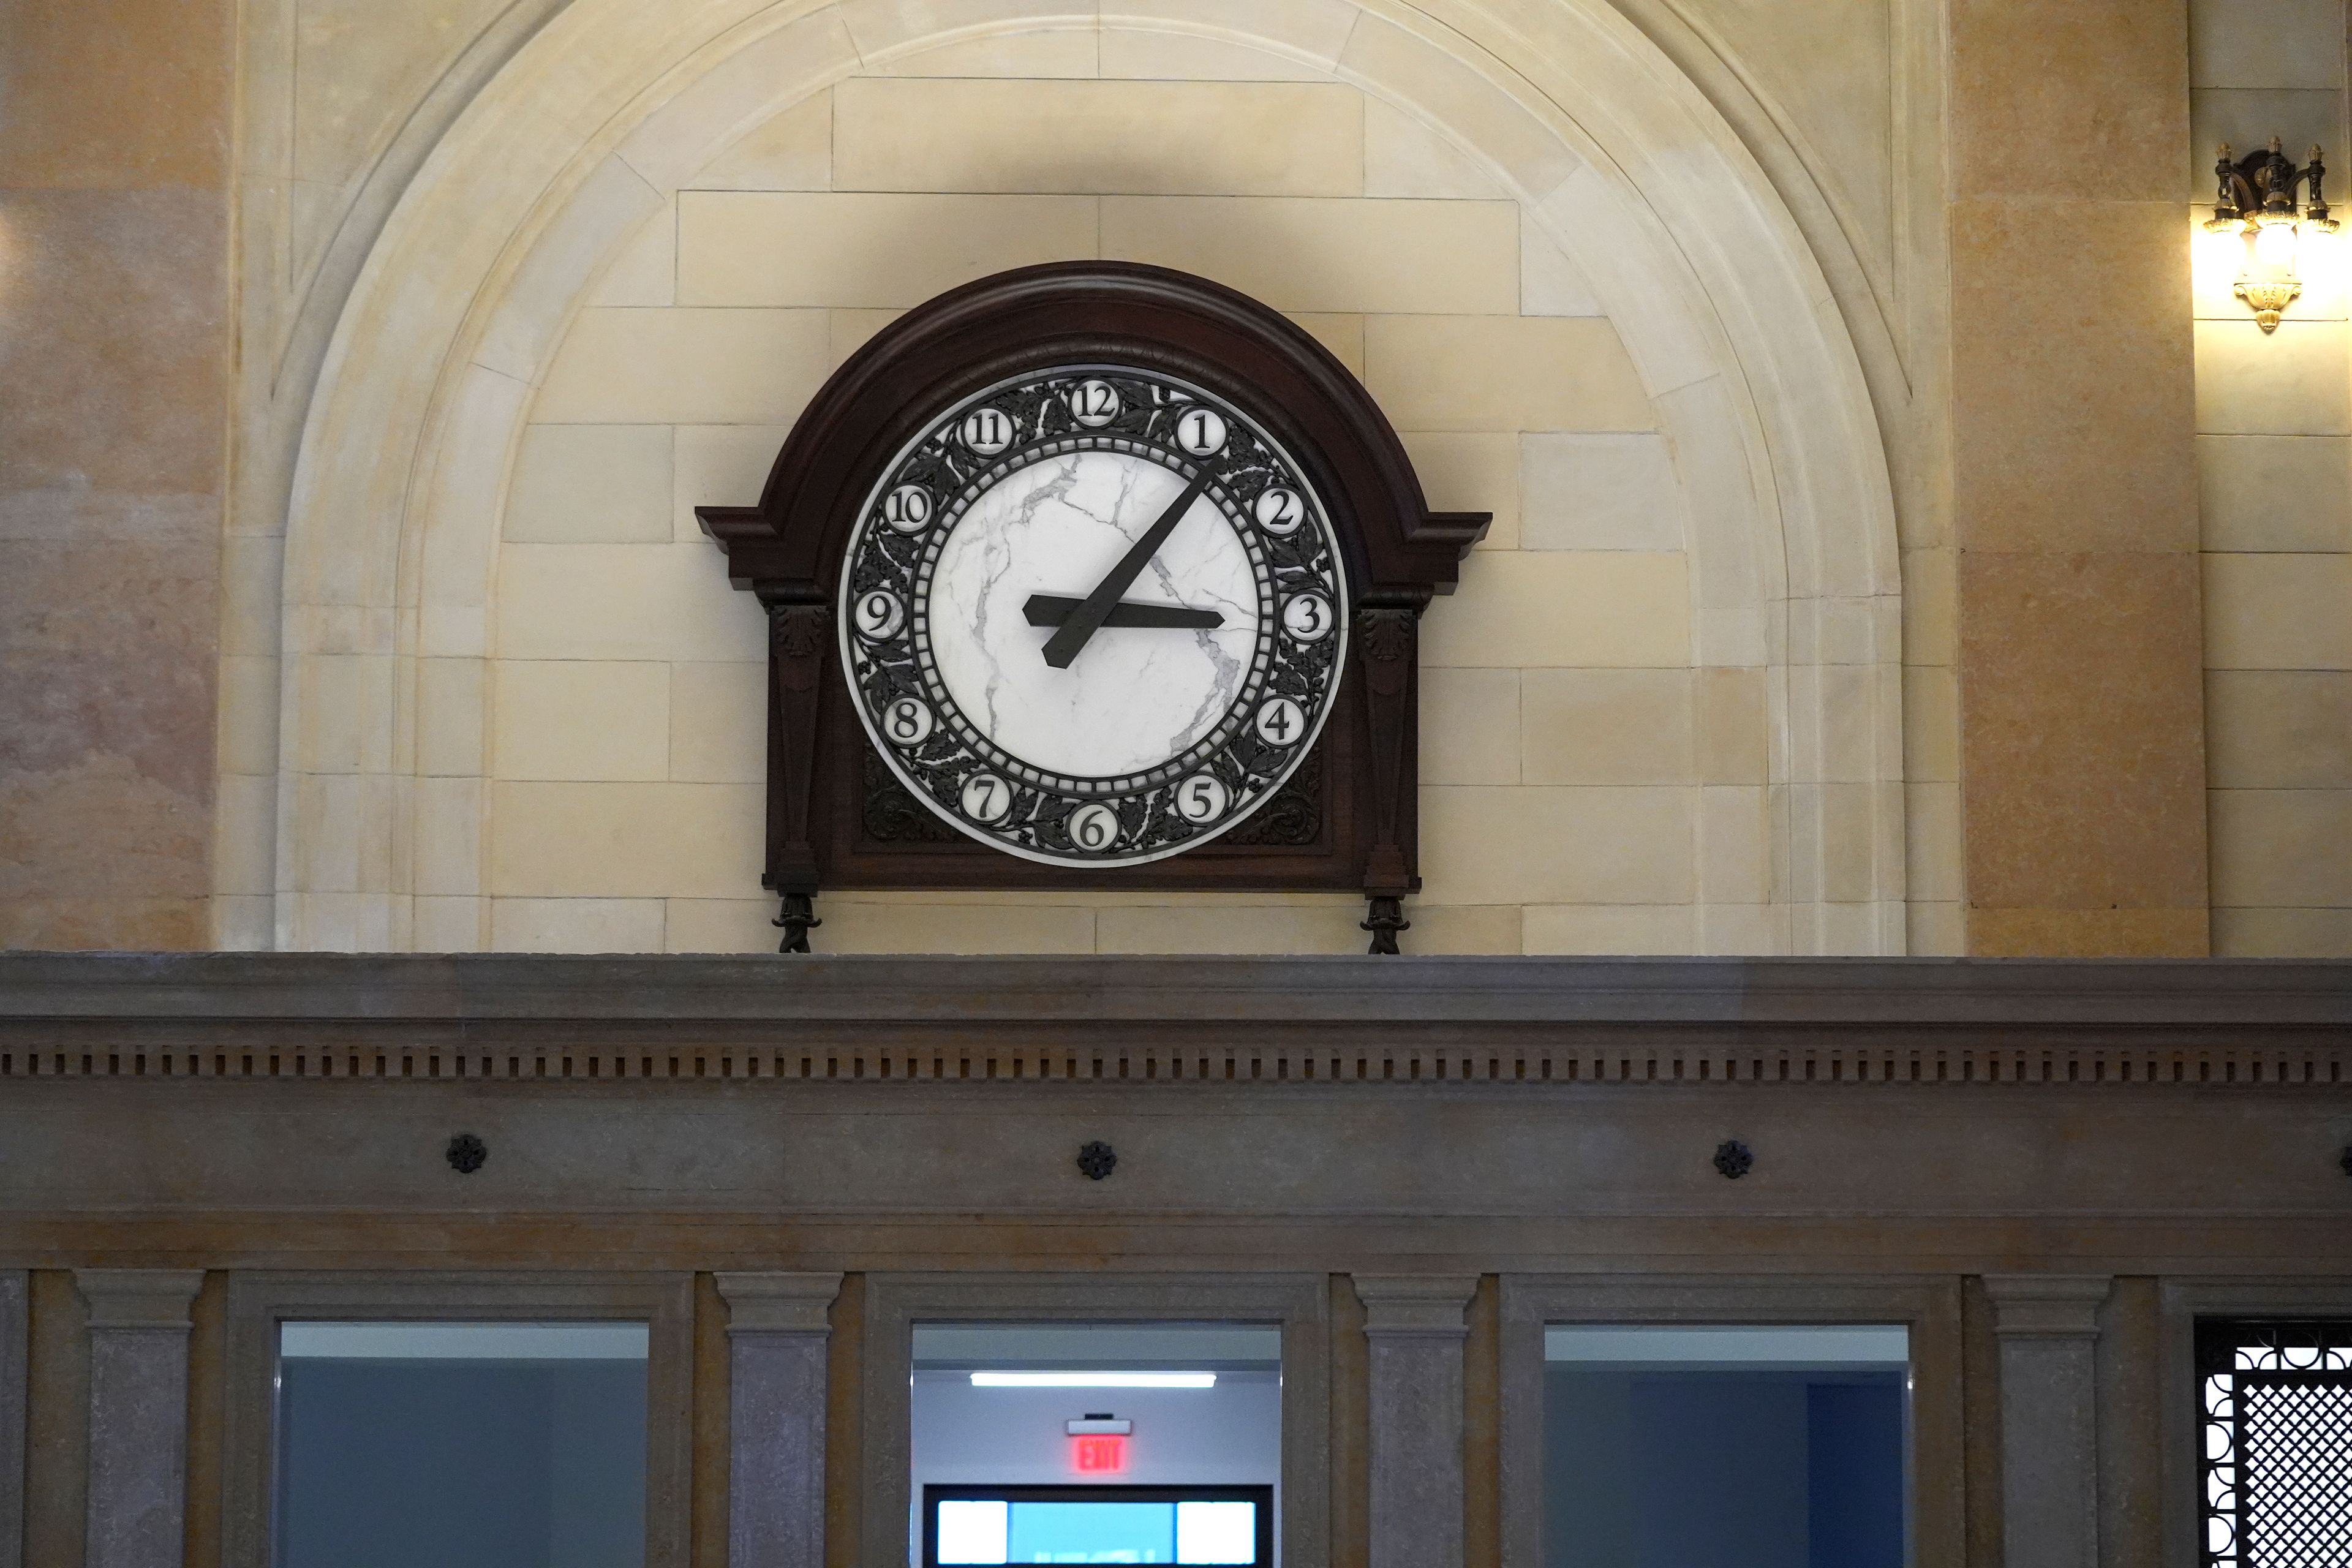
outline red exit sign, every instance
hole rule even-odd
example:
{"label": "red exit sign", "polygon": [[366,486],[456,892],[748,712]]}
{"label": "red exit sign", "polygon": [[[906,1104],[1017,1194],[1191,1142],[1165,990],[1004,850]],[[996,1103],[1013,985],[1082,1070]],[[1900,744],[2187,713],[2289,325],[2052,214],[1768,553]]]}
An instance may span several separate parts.
{"label": "red exit sign", "polygon": [[1080,1474],[1112,1474],[1124,1472],[1127,1467],[1127,1436],[1113,1435],[1081,1435],[1071,1438],[1072,1466]]}

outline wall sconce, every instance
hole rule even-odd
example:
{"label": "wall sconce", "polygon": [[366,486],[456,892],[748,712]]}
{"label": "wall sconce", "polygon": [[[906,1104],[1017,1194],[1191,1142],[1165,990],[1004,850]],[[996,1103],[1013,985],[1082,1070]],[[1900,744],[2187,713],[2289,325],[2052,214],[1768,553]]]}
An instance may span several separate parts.
{"label": "wall sconce", "polygon": [[[2323,195],[2324,170],[2321,149],[2314,145],[2308,166],[2298,170],[2283,153],[2280,138],[2272,138],[2269,147],[2232,162],[2229,144],[2221,144],[2216,168],[2219,184],[2213,217],[2204,226],[2209,232],[2251,235],[2253,268],[2236,282],[2234,293],[2252,310],[2264,334],[2274,332],[2284,311],[2302,292],[2296,270],[2298,231],[2332,235],[2341,226],[2330,215]],[[2299,211],[2296,201],[2297,186],[2307,188],[2307,202]]]}

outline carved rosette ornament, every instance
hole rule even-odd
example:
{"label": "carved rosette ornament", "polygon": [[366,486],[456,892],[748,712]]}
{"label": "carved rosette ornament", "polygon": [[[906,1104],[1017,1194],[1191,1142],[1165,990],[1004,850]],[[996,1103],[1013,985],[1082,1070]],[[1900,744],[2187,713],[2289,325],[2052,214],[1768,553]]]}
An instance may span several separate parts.
{"label": "carved rosette ornament", "polygon": [[793,430],[757,508],[699,508],[737,585],[757,594],[772,616],[766,884],[782,897],[785,951],[806,951],[818,888],[1356,890],[1368,899],[1371,952],[1396,952],[1404,898],[1416,890],[1417,619],[1489,520],[1429,510],[1394,431],[1345,367],[1281,314],[1202,279],[1130,264],[1082,262],[1008,272],[945,295],[894,322],[834,375]]}

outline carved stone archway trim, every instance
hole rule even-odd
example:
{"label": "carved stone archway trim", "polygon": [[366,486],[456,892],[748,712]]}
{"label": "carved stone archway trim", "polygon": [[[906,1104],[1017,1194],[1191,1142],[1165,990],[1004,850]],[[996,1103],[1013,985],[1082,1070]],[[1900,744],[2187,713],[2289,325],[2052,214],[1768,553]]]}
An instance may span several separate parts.
{"label": "carved stone archway trim", "polygon": [[[1475,152],[1591,277],[1677,450],[1716,455],[1684,475],[1691,494],[1695,632],[1700,663],[1772,668],[1775,889],[1792,951],[1900,952],[1904,938],[1897,558],[1886,463],[1861,369],[1821,268],[1754,160],[1695,86],[1602,0],[1272,0],[1226,14],[1130,2],[1118,16],[950,5],[923,30],[887,22],[877,6],[721,0],[650,8],[625,0],[573,0],[488,82],[426,161],[383,229],[339,321],[305,428],[286,542],[276,927],[280,947],[402,948],[412,945],[421,838],[479,842],[485,790],[480,776],[418,777],[415,752],[427,660],[483,658],[503,484],[530,394],[572,313],[629,231],[744,130],[863,65],[997,31],[1097,26],[1212,35],[1307,61],[1407,110]],[[1868,715],[1860,752],[1826,720],[1836,697]]]}

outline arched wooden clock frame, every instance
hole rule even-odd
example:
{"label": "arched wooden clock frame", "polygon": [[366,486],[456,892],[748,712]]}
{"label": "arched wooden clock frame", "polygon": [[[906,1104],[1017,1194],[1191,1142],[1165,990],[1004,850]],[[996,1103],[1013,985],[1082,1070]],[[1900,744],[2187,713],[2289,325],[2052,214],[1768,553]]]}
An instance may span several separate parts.
{"label": "arched wooden clock frame", "polygon": [[[1226,288],[1182,273],[1135,264],[1075,261],[1005,272],[946,293],[893,322],[834,373],[781,447],[758,506],[697,508],[703,527],[724,552],[731,583],[757,595],[771,617],[765,885],[782,897],[782,951],[805,951],[818,890],[1015,889],[1352,891],[1368,898],[1371,952],[1396,952],[1402,897],[1417,889],[1417,621],[1433,594],[1452,591],[1462,558],[1487,528],[1490,514],[1431,512],[1398,437],[1364,388],[1319,342],[1279,313]],[[1241,410],[1289,452],[1323,501],[1343,557],[1353,623],[1335,705],[1311,754],[1246,822],[1198,848],[1145,864],[1098,868],[1055,866],[1016,858],[949,828],[916,802],[876,754],[843,675],[835,618],[845,552],[878,475],[940,412],[989,387],[1049,366],[1128,364],[1188,383]]]}

